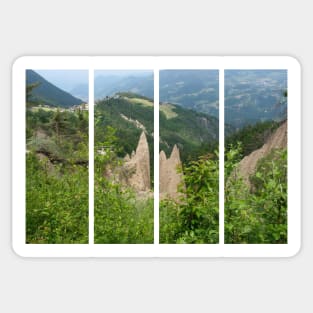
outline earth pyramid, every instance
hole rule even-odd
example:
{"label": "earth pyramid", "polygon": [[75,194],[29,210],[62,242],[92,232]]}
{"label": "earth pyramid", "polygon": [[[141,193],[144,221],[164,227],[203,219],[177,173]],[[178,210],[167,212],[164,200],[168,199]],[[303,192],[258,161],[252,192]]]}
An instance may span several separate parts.
{"label": "earth pyramid", "polygon": [[136,150],[132,152],[131,157],[127,154],[124,159],[125,162],[123,166],[124,168],[129,174],[127,175],[126,184],[134,188],[134,190],[138,192],[143,191],[149,191],[151,187],[150,176],[150,165],[149,148],[146,136],[144,130],[140,136],[138,144]]}
{"label": "earth pyramid", "polygon": [[168,160],[164,151],[160,152],[159,158],[160,180],[159,185],[160,199],[169,198],[177,200],[183,195],[178,191],[178,188],[181,187],[183,188],[183,182],[182,165],[179,150],[175,144]]}

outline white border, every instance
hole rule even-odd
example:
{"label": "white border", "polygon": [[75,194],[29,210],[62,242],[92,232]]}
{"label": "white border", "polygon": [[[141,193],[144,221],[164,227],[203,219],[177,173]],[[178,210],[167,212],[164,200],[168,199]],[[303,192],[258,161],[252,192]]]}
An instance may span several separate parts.
{"label": "white border", "polygon": [[89,229],[88,233],[89,237],[88,240],[90,245],[94,245],[94,70],[91,68],[89,68],[88,83],[88,105],[89,111],[88,109],[89,122],[88,129],[89,137],[88,135],[89,143],[89,161],[88,165],[89,179],[89,191],[88,195],[89,203]]}
{"label": "white border", "polygon": [[[299,62],[295,59],[290,57],[221,57],[201,56],[185,57],[181,56],[159,57],[126,57],[122,56],[90,57],[53,57],[37,57],[22,57],[16,60],[13,66],[12,99],[12,136],[13,140],[12,149],[12,248],[18,255],[26,257],[223,257],[287,257],[295,255],[301,247],[301,84],[301,70]],[[65,244],[25,244],[25,69],[85,69],[91,71],[95,69],[147,69],[155,71],[155,78],[157,78],[156,71],[164,69],[219,69],[221,78],[221,70],[226,69],[288,69],[288,244],[259,244],[255,245],[223,244],[207,245],[209,244],[189,245],[159,244],[157,239],[154,244],[134,245]],[[154,214],[157,218],[154,225],[158,227],[158,195],[155,181],[155,209]],[[157,147],[154,157],[157,161],[154,165],[155,175],[158,175],[159,167]],[[155,121],[158,121],[158,95],[155,95]],[[220,97],[220,111],[224,106],[223,99]],[[88,101],[94,102],[90,93]],[[159,130],[155,125],[155,136]],[[93,129],[88,134],[93,137]],[[89,204],[93,199],[93,194],[89,199]],[[223,170],[220,170],[220,182]],[[220,219],[224,213],[220,211]],[[90,208],[92,214],[94,207]],[[88,180],[93,181],[93,176]],[[93,186],[88,188],[93,191]]]}
{"label": "white border", "polygon": [[158,247],[159,241],[159,69],[155,67],[154,70],[154,245]]}
{"label": "white border", "polygon": [[224,246],[224,188],[224,132],[225,129],[224,124],[224,94],[224,70],[221,66],[219,69],[219,244]]}

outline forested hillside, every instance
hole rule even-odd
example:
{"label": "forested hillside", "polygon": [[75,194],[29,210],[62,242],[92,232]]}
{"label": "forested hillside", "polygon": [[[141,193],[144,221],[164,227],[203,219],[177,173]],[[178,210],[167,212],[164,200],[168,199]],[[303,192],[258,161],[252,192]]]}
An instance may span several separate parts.
{"label": "forested hillside", "polygon": [[[95,109],[95,121],[97,129],[95,141],[100,142],[104,140],[106,133],[105,125],[109,125],[115,129],[117,138],[119,138],[120,149],[118,153],[121,157],[131,153],[136,147],[139,136],[143,130],[146,132],[150,150],[151,160],[153,159],[153,102],[148,98],[131,93],[120,93],[113,97],[109,97],[97,102]],[[217,145],[218,135],[218,120],[211,116],[182,108],[176,105],[165,103],[160,103],[160,149],[169,154],[175,144],[179,147],[183,161],[193,159],[208,152],[212,152]]]}
{"label": "forested hillside", "polygon": [[226,133],[225,143],[225,147],[226,151],[232,147],[232,146],[237,145],[240,141],[241,145],[241,153],[243,157],[249,154],[253,151],[261,147],[266,141],[269,137],[279,126],[282,122],[269,121],[264,122],[259,122],[253,125],[250,124],[236,131],[231,132],[227,137]]}

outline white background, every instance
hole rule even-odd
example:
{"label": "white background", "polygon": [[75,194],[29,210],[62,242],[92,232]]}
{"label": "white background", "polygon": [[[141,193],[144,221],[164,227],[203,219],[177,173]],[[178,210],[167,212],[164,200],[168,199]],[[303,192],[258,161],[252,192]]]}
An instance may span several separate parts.
{"label": "white background", "polygon": [[[7,312],[166,312],[285,312],[313,312],[312,290],[313,270],[313,212],[310,204],[312,164],[312,135],[313,77],[313,44],[311,38],[313,23],[310,1],[265,0],[256,2],[251,0],[209,1],[162,0],[154,1],[142,0],[86,1],[56,0],[52,2],[35,0],[21,1],[1,1],[0,7],[1,69],[0,73],[1,107],[0,123],[1,145],[1,157],[0,264],[0,312]],[[55,55],[256,55],[290,55],[298,58],[303,68],[303,231],[302,249],[296,257],[289,259],[204,259],[194,260],[168,259],[124,260],[103,259],[91,261],[80,259],[21,259],[11,251],[11,192],[10,188],[11,150],[11,65],[19,55]]]}

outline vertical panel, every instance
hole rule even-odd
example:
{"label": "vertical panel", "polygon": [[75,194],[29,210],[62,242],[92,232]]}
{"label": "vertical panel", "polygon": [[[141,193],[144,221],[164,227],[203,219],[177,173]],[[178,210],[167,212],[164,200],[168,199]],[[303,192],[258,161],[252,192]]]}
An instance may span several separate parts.
{"label": "vertical panel", "polygon": [[[88,88],[77,89],[78,84],[88,85],[88,70],[34,70],[28,69],[26,73],[26,243],[35,244],[55,244],[88,243],[88,106],[86,102],[88,98]],[[71,95],[69,90],[73,90]]]}
{"label": "vertical panel", "polygon": [[160,127],[160,154],[159,158],[160,178],[160,243],[178,244],[182,243],[215,244],[219,242],[219,161],[218,157],[219,125],[219,79],[218,70],[180,70],[160,70],[160,107],[159,111]]}
{"label": "vertical panel", "polygon": [[95,147],[95,244],[132,244],[153,243],[153,183],[154,135],[153,70],[95,70],[95,106],[94,111]]}
{"label": "vertical panel", "polygon": [[224,183],[225,179],[224,178],[224,144],[225,146],[224,137],[224,127],[225,123],[224,112],[225,99],[224,76],[224,69],[220,67],[219,74],[219,109],[220,107],[219,114],[219,244],[224,245],[224,190],[225,192]]}
{"label": "vertical panel", "polygon": [[266,70],[225,70],[225,139],[226,143],[225,158],[225,242],[238,244],[242,243],[263,244],[282,244],[287,243],[287,95],[287,70]]}
{"label": "vertical panel", "polygon": [[93,245],[94,241],[94,70],[91,68],[89,68],[89,102],[88,100],[89,106],[89,244]]}
{"label": "vertical panel", "polygon": [[154,71],[154,183],[154,239],[154,244],[157,245],[159,244],[159,187],[159,181],[160,177],[159,166],[159,113],[159,70],[155,68]]}

